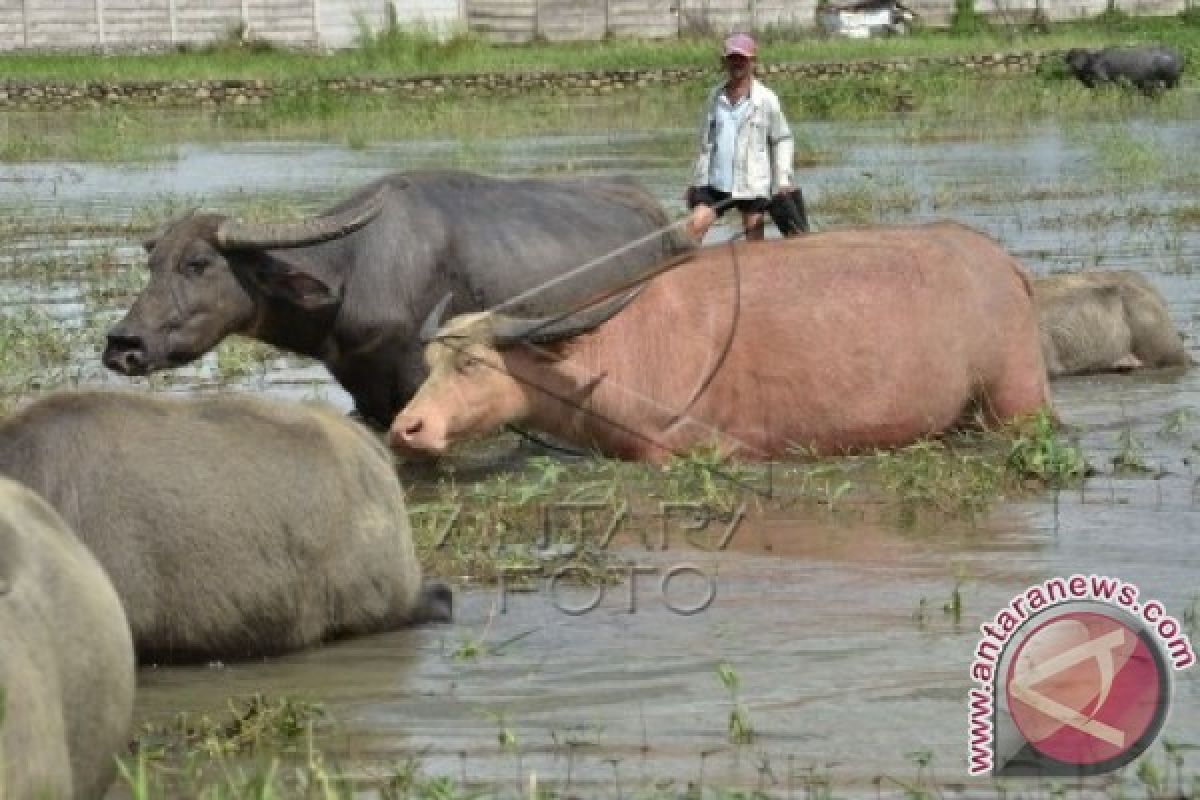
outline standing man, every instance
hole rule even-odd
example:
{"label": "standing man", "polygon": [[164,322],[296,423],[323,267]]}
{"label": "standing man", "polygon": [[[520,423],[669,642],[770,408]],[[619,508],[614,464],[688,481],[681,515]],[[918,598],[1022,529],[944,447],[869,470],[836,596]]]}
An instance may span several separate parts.
{"label": "standing man", "polygon": [[691,212],[688,231],[699,244],[714,221],[732,206],[740,210],[747,239],[763,239],[766,213],[774,196],[784,194],[791,190],[794,146],[791,133],[776,94],[755,78],[756,42],[745,33],[735,33],[724,40],[723,61],[728,78],[710,93],[704,112],[700,152],[685,200]]}

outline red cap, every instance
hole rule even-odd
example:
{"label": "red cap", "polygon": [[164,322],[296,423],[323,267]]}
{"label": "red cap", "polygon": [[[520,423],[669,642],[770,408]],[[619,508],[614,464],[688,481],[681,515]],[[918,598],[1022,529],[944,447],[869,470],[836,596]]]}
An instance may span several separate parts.
{"label": "red cap", "polygon": [[743,33],[735,33],[728,37],[724,43],[723,55],[727,57],[731,55],[740,55],[750,58],[754,58],[756,53],[756,44],[753,38],[747,34]]}

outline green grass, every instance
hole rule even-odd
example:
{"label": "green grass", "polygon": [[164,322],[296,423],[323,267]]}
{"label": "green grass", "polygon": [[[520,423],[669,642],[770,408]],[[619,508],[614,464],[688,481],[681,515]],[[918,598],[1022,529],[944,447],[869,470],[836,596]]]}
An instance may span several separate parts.
{"label": "green grass", "polygon": [[283,355],[278,349],[256,340],[236,336],[227,339],[221,343],[217,349],[217,369],[219,379],[224,382],[234,382],[252,376],[265,374],[271,362]]}
{"label": "green grass", "polygon": [[[504,155],[504,141],[513,138],[603,131],[610,134],[655,132],[660,137],[651,151],[617,140],[611,146],[627,150],[631,164],[641,157],[687,161],[694,146],[694,116],[712,79],[706,78],[675,86],[655,86],[599,97],[526,92],[518,103],[507,97],[468,96],[453,92],[433,98],[412,99],[399,94],[343,95],[320,89],[275,98],[258,108],[216,112],[130,109],[56,114],[0,114],[0,162],[87,161],[110,163],[174,158],[180,144],[243,141],[322,141],[359,149],[411,139],[433,139],[454,143],[445,165],[492,171]],[[807,138],[806,122],[895,119],[900,141],[979,140],[996,134],[1015,136],[1035,122],[1052,117],[1097,149],[1100,170],[1147,180],[1163,171],[1152,141],[1139,144],[1133,134],[1095,141],[1094,120],[1118,121],[1136,116],[1168,119],[1195,114],[1196,100],[1189,92],[1173,92],[1155,100],[1120,90],[1090,92],[1064,76],[1033,74],[990,77],[963,70],[932,68],[908,73],[892,73],[815,82],[775,75],[769,83],[780,94],[797,137],[797,165],[836,162],[839,153],[823,151]],[[885,191],[887,203],[903,203],[903,187],[874,185],[846,188],[849,194]],[[915,109],[903,118],[894,115],[900,95]],[[595,155],[594,147],[581,147],[577,158],[582,164]],[[567,153],[558,171],[571,172],[575,158]],[[1121,146],[1131,143],[1136,147],[1126,154]]]}
{"label": "green grass", "polygon": [[[401,93],[345,94],[314,88],[312,77],[486,72],[529,69],[565,70],[713,64],[710,41],[687,40],[663,42],[615,41],[499,48],[468,37],[442,44],[410,35],[382,37],[366,48],[330,55],[228,47],[210,53],[99,57],[0,55],[0,69],[13,79],[34,80],[104,77],[115,80],[260,77],[300,83],[298,91],[283,93],[260,106],[218,111],[128,109],[48,114],[0,114],[0,162],[85,161],[113,163],[173,158],[181,143],[281,140],[339,142],[356,150],[403,140],[432,138],[455,143],[448,165],[491,172],[499,164],[504,139],[576,132],[678,132],[663,139],[653,155],[686,160],[693,148],[695,111],[718,72],[679,85],[645,87],[601,97],[574,95],[549,90],[522,92],[520,103],[507,96],[472,96],[453,90],[437,97],[411,98]],[[1035,73],[998,76],[943,66],[817,81],[802,76],[770,75],[765,80],[780,94],[796,132],[799,164],[837,161],[837,153],[822,152],[805,139],[805,122],[816,120],[854,121],[893,117],[900,107],[909,108],[897,136],[904,141],[928,141],[946,137],[976,140],[1001,132],[1016,133],[1032,122],[1052,117],[1092,144],[1094,121],[1146,116],[1166,119],[1196,113],[1193,92],[1170,92],[1153,99],[1122,89],[1090,91],[1078,84],[1055,59]],[[1200,64],[1200,28],[1174,19],[1141,18],[1112,24],[1059,24],[1050,35],[994,29],[964,36],[935,31],[911,37],[855,41],[767,37],[762,62],[833,62],[869,58],[931,57],[1156,40],[1174,44]],[[1101,169],[1147,181],[1164,171],[1154,144],[1129,135],[1095,143]],[[875,186],[848,187],[844,203],[862,205],[855,195],[904,188]],[[878,208],[852,211],[850,219],[877,219]],[[560,169],[571,172],[574,160],[568,153]],[[903,209],[902,195],[885,200]],[[579,152],[580,162],[595,154],[591,149]],[[631,150],[630,158],[652,155]]]}

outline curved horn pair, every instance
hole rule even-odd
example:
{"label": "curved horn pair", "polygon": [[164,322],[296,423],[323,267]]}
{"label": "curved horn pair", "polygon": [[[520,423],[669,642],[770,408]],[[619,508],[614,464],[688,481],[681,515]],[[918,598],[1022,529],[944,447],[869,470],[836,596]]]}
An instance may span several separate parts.
{"label": "curved horn pair", "polygon": [[578,311],[538,318],[522,318],[496,314],[493,326],[493,345],[503,347],[522,342],[537,344],[547,344],[571,338],[599,327],[621,311],[643,291],[644,285]]}
{"label": "curved horn pair", "polygon": [[278,249],[299,247],[316,244],[345,236],[367,225],[381,212],[389,191],[389,184],[384,184],[363,202],[338,213],[309,219],[298,223],[278,224],[251,224],[232,219],[225,219],[217,226],[216,237],[217,244],[223,249]]}
{"label": "curved horn pair", "polygon": [[[681,252],[676,252],[612,290],[637,285],[613,297],[576,311],[570,311],[553,316],[531,319],[514,317],[492,312],[492,343],[499,347],[521,342],[544,344],[569,338],[594,329],[616,315],[639,295],[649,280],[693,259],[698,251],[695,247],[689,247]],[[450,303],[453,295],[447,294],[427,317],[421,326],[420,335],[423,344],[427,344],[438,336],[442,323],[441,319]],[[596,260],[574,271],[578,272],[600,261]],[[660,235],[665,231],[659,230],[654,235]],[[673,223],[669,228],[680,223]]]}
{"label": "curved horn pair", "polygon": [[[537,318],[524,318],[492,313],[491,342],[496,347],[504,347],[519,343],[546,344],[570,338],[592,330],[612,318],[636,298],[643,289],[643,285],[601,302],[577,311]],[[447,294],[424,320],[420,330],[420,337],[423,344],[427,344],[438,336],[441,326],[441,319],[452,299],[452,294]]]}

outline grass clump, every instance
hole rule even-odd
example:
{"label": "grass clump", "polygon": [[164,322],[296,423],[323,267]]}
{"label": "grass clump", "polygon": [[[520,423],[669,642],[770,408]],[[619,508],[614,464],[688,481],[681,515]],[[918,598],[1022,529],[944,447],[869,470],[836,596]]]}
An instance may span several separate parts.
{"label": "grass clump", "polygon": [[949,516],[972,519],[988,511],[999,499],[1040,487],[1059,488],[1073,484],[1086,477],[1090,469],[1077,443],[1062,441],[1057,423],[1049,413],[1043,412],[995,432],[966,432],[947,437],[923,440],[909,446],[875,454],[871,464],[874,478],[899,509],[902,521],[914,522],[917,510],[932,509]]}
{"label": "grass clump", "polygon": [[721,513],[732,512],[746,491],[761,484],[761,468],[731,461],[721,456],[716,447],[696,448],[688,453],[674,456],[661,469],[663,484],[661,494],[666,501],[676,503],[690,503]]}
{"label": "grass clump", "polygon": [[1002,462],[977,448],[974,442],[962,441],[924,440],[907,447],[875,454],[874,465],[882,488],[900,503],[901,510],[911,515],[917,508],[932,508],[949,515],[973,517],[989,509],[1008,487],[1007,474]]}
{"label": "grass clump", "polygon": [[260,341],[238,337],[231,337],[221,343],[217,350],[217,370],[219,379],[224,383],[237,381],[248,377],[265,375],[270,363],[281,355],[277,349]]}
{"label": "grass clump", "polygon": [[1058,425],[1049,412],[1044,410],[1014,427],[1015,437],[1008,452],[1007,465],[1018,477],[1037,481],[1049,487],[1058,488],[1070,485],[1086,477],[1091,470],[1077,444],[1063,441],[1059,434]]}
{"label": "grass clump", "polygon": [[[330,784],[330,777],[312,746],[314,725],[325,716],[321,705],[290,697],[273,699],[257,694],[229,702],[228,713],[218,718],[181,712],[164,725],[147,724],[130,746],[131,756],[119,762],[120,773],[135,800],[163,797],[259,797],[306,796],[303,788]],[[301,760],[300,767],[288,761]]]}
{"label": "grass clump", "polygon": [[298,698],[284,696],[276,699],[258,693],[248,697],[231,699],[228,703],[228,713],[218,718],[181,712],[164,725],[147,724],[134,742],[132,749],[156,759],[197,749],[211,756],[222,754],[251,754],[263,750],[279,751],[297,743],[325,713],[321,705]]}

